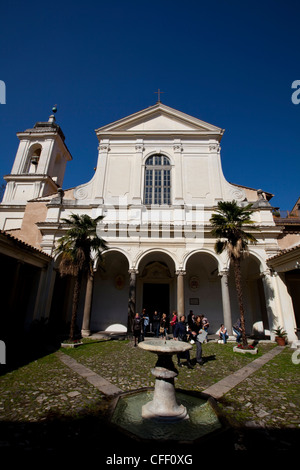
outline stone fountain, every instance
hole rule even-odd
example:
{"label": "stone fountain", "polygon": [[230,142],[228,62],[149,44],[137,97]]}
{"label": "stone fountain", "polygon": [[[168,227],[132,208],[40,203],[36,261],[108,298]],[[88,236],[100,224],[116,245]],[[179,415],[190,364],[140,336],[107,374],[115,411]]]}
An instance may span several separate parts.
{"label": "stone fountain", "polygon": [[151,371],[155,378],[155,386],[153,391],[143,389],[125,393],[119,396],[113,410],[111,420],[112,425],[120,429],[134,438],[146,442],[150,440],[170,442],[196,442],[203,437],[219,431],[222,427],[217,415],[215,403],[211,397],[193,394],[181,391],[176,394],[174,380],[178,373],[172,359],[173,355],[192,349],[191,344],[174,340],[155,339],[146,340],[138,344],[140,348],[157,355],[157,361],[155,366]]}
{"label": "stone fountain", "polygon": [[142,418],[153,419],[168,421],[175,421],[184,419],[188,419],[188,413],[186,407],[177,403],[175,389],[174,380],[178,373],[177,369],[174,366],[172,358],[173,355],[192,349],[191,344],[184,342],[173,340],[153,339],[139,343],[140,348],[157,354],[158,358],[156,365],[151,371],[156,378],[153,400],[149,402],[142,407]]}

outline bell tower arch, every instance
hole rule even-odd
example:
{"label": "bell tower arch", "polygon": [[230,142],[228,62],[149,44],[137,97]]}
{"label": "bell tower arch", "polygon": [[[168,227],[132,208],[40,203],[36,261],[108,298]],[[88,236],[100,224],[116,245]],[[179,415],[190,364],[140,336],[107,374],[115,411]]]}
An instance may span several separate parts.
{"label": "bell tower arch", "polygon": [[56,122],[55,115],[57,108],[53,106],[52,113],[47,122],[37,122],[34,127],[16,134],[20,141],[11,172],[9,175],[3,176],[7,183],[1,206],[6,211],[18,212],[18,216],[9,215],[12,222],[6,224],[2,223],[0,228],[7,229],[20,227],[22,220],[22,211],[24,212],[26,204],[30,200],[56,193],[58,188],[62,186],[67,162],[73,159],[65,143],[65,137],[60,127]]}

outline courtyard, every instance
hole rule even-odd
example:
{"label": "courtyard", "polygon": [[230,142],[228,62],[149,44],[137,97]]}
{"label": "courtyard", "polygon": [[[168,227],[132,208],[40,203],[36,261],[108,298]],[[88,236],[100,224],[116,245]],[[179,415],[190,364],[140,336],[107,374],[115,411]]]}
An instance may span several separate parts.
{"label": "courtyard", "polygon": [[[137,444],[134,439],[111,427],[108,421],[108,413],[111,407],[111,396],[88,381],[85,376],[68,365],[68,360],[93,372],[122,393],[154,387],[154,378],[150,372],[155,363],[155,357],[139,348],[134,348],[132,340],[83,339],[84,344],[77,348],[71,349],[60,348],[8,371],[2,370],[0,381],[0,452],[44,451],[50,453],[86,445],[93,445],[101,439],[101,455],[103,459],[113,451],[122,453],[121,449],[136,449]],[[271,342],[258,342],[258,355],[233,353],[233,343],[219,344],[212,340],[204,345],[204,366],[195,365],[195,344],[191,352],[193,369],[182,366],[175,381],[176,390],[200,395],[211,387],[273,351],[277,354],[217,399],[217,407],[225,429],[217,435],[207,439],[205,445],[209,452],[221,442],[229,450],[254,450],[291,451],[296,449],[300,431],[300,366],[292,360],[293,350],[288,346],[282,348]],[[138,453],[151,451],[150,447],[138,442]],[[182,445],[183,452],[195,453],[196,447]],[[166,445],[157,442],[154,447],[166,449]]]}

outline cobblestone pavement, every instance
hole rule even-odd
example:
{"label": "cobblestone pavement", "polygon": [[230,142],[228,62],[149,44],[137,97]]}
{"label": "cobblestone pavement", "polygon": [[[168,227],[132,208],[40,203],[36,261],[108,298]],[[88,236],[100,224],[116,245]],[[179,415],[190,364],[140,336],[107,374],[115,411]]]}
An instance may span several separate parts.
{"label": "cobblestone pavement", "polygon": [[[89,434],[91,442],[96,433],[103,432],[104,423],[101,418],[101,414],[107,403],[104,393],[89,381],[62,361],[57,353],[53,353],[31,362],[0,377],[0,450],[41,448],[52,450],[67,442],[76,446],[77,439],[82,441]],[[227,443],[235,450],[248,450],[263,437],[264,446],[281,450],[293,449],[295,441],[299,440],[300,420],[300,365],[294,364],[291,358],[293,351],[287,346],[283,351],[218,399],[219,407],[227,422],[234,431],[234,437]],[[62,350],[58,353],[71,358],[111,384],[124,392],[154,386],[154,378],[151,374],[151,368],[156,363],[153,355],[134,347],[132,341],[87,341],[84,345],[72,350]],[[203,367],[196,365],[192,370],[182,367],[176,380],[176,388],[196,392],[202,392],[232,374],[251,363],[256,357],[232,353],[232,344],[222,345],[212,342],[204,345],[204,353],[205,363]],[[273,343],[261,344],[259,346],[259,357],[275,348]],[[193,363],[195,356],[195,348],[191,355]]]}

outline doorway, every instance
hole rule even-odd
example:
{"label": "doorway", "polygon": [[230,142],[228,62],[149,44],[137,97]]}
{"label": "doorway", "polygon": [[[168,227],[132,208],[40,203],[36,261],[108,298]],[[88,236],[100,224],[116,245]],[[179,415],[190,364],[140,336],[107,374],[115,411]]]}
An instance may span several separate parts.
{"label": "doorway", "polygon": [[150,322],[152,322],[152,316],[154,311],[157,310],[161,314],[166,312],[168,319],[170,314],[169,310],[170,306],[169,295],[169,284],[163,283],[143,283],[143,308],[145,308],[147,313],[149,314]]}

